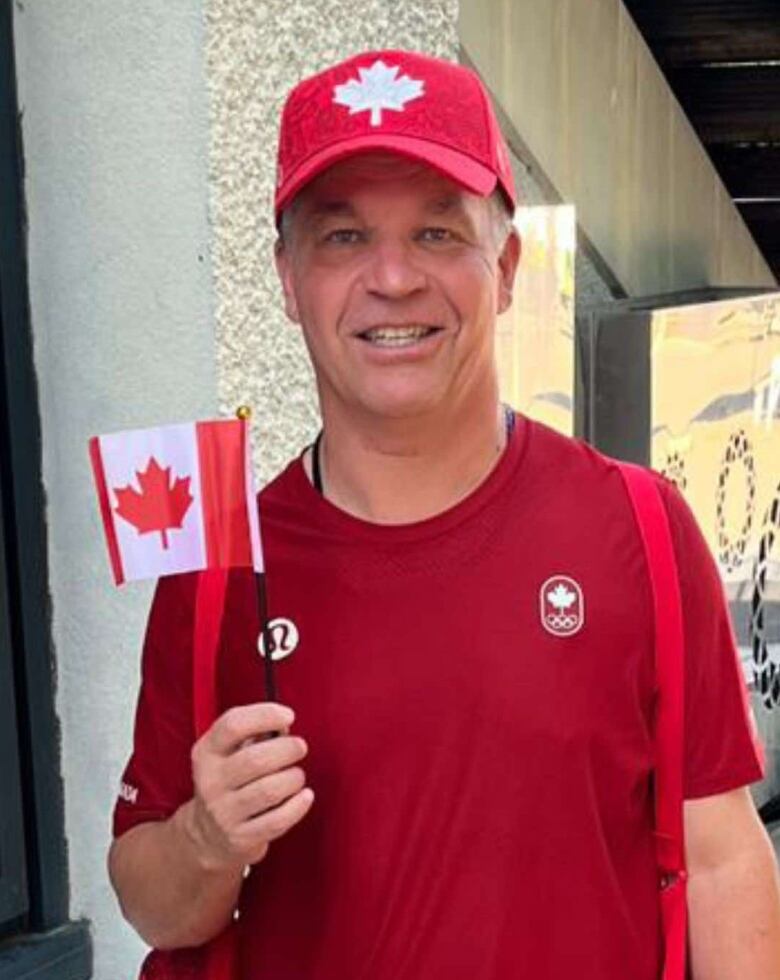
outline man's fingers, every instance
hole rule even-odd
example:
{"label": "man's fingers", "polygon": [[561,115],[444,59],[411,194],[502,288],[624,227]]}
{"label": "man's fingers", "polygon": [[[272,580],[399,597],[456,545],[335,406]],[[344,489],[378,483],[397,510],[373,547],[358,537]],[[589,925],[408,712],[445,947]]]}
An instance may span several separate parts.
{"label": "man's fingers", "polygon": [[272,774],[248,784],[235,793],[233,803],[237,817],[243,821],[253,818],[272,808],[277,806],[300,791],[305,785],[306,777],[302,768],[295,766]]}
{"label": "man's fingers", "polygon": [[306,756],[308,749],[304,740],[296,736],[282,736],[276,739],[252,743],[244,746],[224,761],[222,773],[225,785],[233,789],[238,789],[256,780],[294,765],[299,762]]}
{"label": "man's fingers", "polygon": [[288,729],[294,720],[294,712],[289,707],[273,702],[262,702],[254,704],[233,707],[222,714],[212,726],[204,739],[211,751],[227,756],[245,741],[268,733]]}
{"label": "man's fingers", "polygon": [[272,841],[281,836],[304,817],[312,805],[314,794],[310,787],[305,787],[281,805],[246,822],[241,829],[241,834],[249,839],[258,840]]}

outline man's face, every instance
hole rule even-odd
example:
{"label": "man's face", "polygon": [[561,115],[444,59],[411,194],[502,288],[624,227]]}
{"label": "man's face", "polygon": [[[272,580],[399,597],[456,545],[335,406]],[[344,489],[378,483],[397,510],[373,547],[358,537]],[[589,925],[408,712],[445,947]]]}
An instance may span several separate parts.
{"label": "man's face", "polygon": [[429,412],[446,401],[453,405],[479,389],[494,393],[494,328],[496,315],[508,307],[520,246],[515,232],[500,242],[493,205],[429,168],[392,155],[365,154],[332,166],[303,190],[296,201],[290,229],[276,256],[289,318],[301,324],[316,373],[324,410],[338,401],[348,411],[400,418]]}

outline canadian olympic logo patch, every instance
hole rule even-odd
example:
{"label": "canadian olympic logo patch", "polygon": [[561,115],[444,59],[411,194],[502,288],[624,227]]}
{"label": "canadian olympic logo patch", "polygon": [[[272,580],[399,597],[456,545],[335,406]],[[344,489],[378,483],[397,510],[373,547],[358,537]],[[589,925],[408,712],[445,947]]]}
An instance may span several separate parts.
{"label": "canadian olympic logo patch", "polygon": [[569,636],[578,632],[584,624],[585,612],[583,592],[579,584],[569,576],[561,575],[553,575],[545,581],[540,590],[540,616],[543,627],[551,634],[557,636]]}

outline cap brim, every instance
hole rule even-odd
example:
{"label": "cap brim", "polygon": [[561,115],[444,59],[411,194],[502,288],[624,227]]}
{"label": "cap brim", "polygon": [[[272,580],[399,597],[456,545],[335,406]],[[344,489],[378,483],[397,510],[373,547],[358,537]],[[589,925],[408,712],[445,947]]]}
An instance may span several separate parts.
{"label": "cap brim", "polygon": [[312,156],[293,172],[277,191],[275,206],[277,219],[284,208],[304,186],[334,163],[363,152],[387,150],[427,164],[470,191],[481,196],[488,196],[496,188],[497,176],[493,171],[471,157],[441,144],[419,138],[386,133],[364,135],[332,144]]}

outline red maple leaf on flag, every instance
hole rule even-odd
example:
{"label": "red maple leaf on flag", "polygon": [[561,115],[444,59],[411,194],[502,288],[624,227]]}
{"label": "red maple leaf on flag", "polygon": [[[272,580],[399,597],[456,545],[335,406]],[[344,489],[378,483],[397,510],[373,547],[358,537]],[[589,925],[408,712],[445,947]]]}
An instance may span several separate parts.
{"label": "red maple leaf on flag", "polygon": [[178,477],[170,487],[171,467],[162,468],[154,457],[150,457],[147,467],[143,473],[135,471],[141,489],[140,493],[131,486],[113,488],[118,502],[114,512],[136,527],[140,535],[156,531],[161,534],[163,548],[168,549],[167,530],[181,527],[183,520],[194,498],[189,491],[190,477]]}

